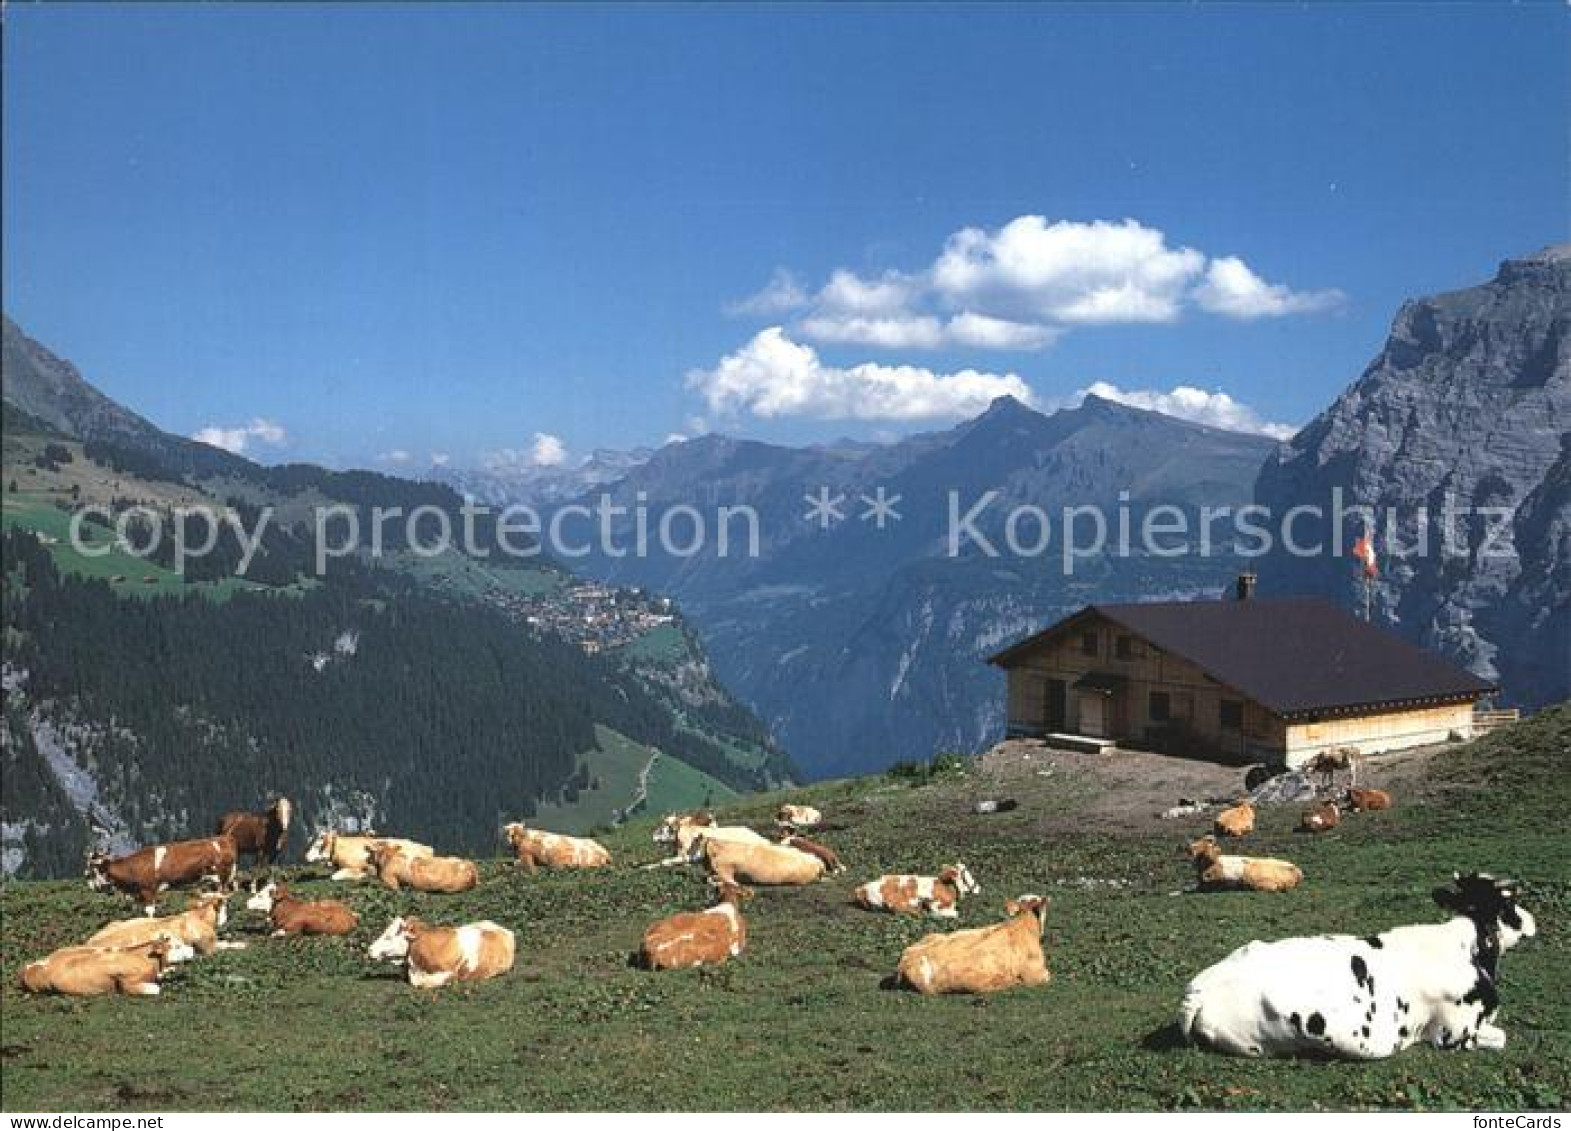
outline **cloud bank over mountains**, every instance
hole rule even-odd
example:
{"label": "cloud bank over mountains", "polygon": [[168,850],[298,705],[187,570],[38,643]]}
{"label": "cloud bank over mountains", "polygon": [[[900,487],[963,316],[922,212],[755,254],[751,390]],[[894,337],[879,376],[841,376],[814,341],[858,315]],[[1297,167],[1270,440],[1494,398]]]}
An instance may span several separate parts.
{"label": "cloud bank over mountains", "polygon": [[1345,297],[1336,289],[1301,291],[1265,280],[1237,255],[1211,257],[1196,249],[1172,244],[1161,230],[1134,221],[1050,222],[1041,215],[1021,215],[994,231],[972,226],[953,232],[929,267],[912,273],[891,270],[870,278],[839,268],[818,291],[810,291],[792,272],[778,269],[764,289],[725,308],[733,316],[793,317],[792,332],[813,343],[927,350],[961,347],[1023,351],[1042,350],[1076,326],[1172,323],[1191,310],[1240,321],[1322,312],[1340,307]]}
{"label": "cloud bank over mountains", "polygon": [[[1049,221],[1041,215],[1022,215],[993,230],[969,226],[951,234],[926,269],[868,275],[837,268],[816,291],[790,270],[778,268],[763,289],[724,308],[733,318],[762,318],[772,323],[709,368],[692,369],[685,380],[714,416],[905,422],[963,419],[1003,394],[1044,407],[1018,373],[864,361],[841,366],[825,360],[816,347],[860,347],[880,351],[1041,351],[1078,327],[1172,324],[1192,313],[1243,322],[1333,311],[1346,301],[1339,289],[1300,290],[1264,278],[1237,255],[1214,256],[1171,242],[1164,232],[1136,221]],[[1203,423],[1282,438],[1294,429],[1270,421],[1225,393],[1182,384],[1169,390],[1126,390],[1100,382],[1086,391]]]}

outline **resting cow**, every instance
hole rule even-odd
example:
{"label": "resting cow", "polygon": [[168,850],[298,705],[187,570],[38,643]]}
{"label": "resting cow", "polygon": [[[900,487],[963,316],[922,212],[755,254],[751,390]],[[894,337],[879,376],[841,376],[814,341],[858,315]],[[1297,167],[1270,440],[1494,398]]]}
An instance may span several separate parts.
{"label": "resting cow", "polygon": [[1041,942],[1049,900],[1032,894],[1006,902],[1007,921],[992,926],[929,935],[906,949],[897,967],[896,982],[924,994],[957,993],[988,993],[1020,986],[1046,985],[1050,979]]}
{"label": "resting cow", "polygon": [[478,873],[473,861],[455,857],[420,857],[408,855],[399,845],[383,842],[371,848],[371,861],[379,880],[387,887],[395,891],[405,886],[417,891],[435,893],[455,893],[471,890],[478,885]]}
{"label": "resting cow", "polygon": [[170,965],[187,960],[195,953],[189,945],[167,934],[161,934],[157,938],[135,946],[102,948],[85,946],[63,948],[40,960],[29,963],[20,971],[19,984],[30,993],[56,993],[74,996],[97,996],[117,993],[129,996],[151,996],[160,994],[159,980]]}
{"label": "resting cow", "polygon": [[292,805],[288,799],[280,797],[262,812],[232,811],[222,816],[215,829],[216,835],[228,835],[235,841],[237,855],[253,857],[256,863],[271,869],[285,850],[292,813]]}
{"label": "resting cow", "polygon": [[268,915],[274,937],[301,935],[348,935],[358,927],[359,916],[343,903],[336,900],[306,901],[294,897],[285,885],[271,882],[249,897],[246,908]]}
{"label": "resting cow", "polygon": [[858,887],[853,894],[853,902],[866,909],[891,911],[898,914],[925,915],[935,918],[952,919],[959,917],[958,903],[963,897],[981,892],[979,885],[964,864],[958,863],[943,869],[936,877],[901,874],[887,875]]}
{"label": "resting cow", "polygon": [[402,961],[406,963],[408,982],[417,988],[438,988],[451,982],[490,979],[510,970],[514,963],[515,945],[513,932],[487,920],[454,928],[433,926],[415,918],[400,917],[393,920],[367,952],[372,959]]}
{"label": "resting cow", "polygon": [[1392,799],[1389,793],[1378,789],[1352,788],[1347,791],[1346,803],[1353,812],[1389,810],[1392,806]]}
{"label": "resting cow", "polygon": [[1492,1022],[1499,1004],[1498,963],[1503,952],[1537,932],[1533,916],[1516,904],[1516,884],[1479,874],[1455,877],[1453,886],[1435,889],[1434,900],[1455,916],[1447,922],[1400,927],[1367,937],[1329,935],[1250,943],[1195,977],[1186,990],[1177,1022],[1184,1038],[1228,1054],[1257,1057],[1304,1053],[1367,1060],[1385,1058],[1422,1041],[1444,1049],[1501,1049],[1507,1035]]}
{"label": "resting cow", "polygon": [[228,922],[227,897],[220,893],[209,893],[192,898],[185,912],[158,918],[133,918],[108,924],[90,937],[85,945],[93,947],[129,947],[153,941],[162,934],[170,935],[191,946],[197,954],[208,956],[220,949],[243,949],[246,943],[219,941],[218,933]]}
{"label": "resting cow", "polygon": [[739,885],[747,883],[770,886],[796,886],[814,883],[824,876],[826,869],[825,861],[819,857],[791,847],[766,842],[757,844],[733,842],[704,838],[694,845],[695,857],[701,856],[712,875],[718,882]]}
{"label": "resting cow", "polygon": [[1236,889],[1266,892],[1283,892],[1297,887],[1303,879],[1303,873],[1296,865],[1284,860],[1222,854],[1220,846],[1214,837],[1207,836],[1189,845],[1188,852],[1194,862],[1199,886],[1204,889]]}
{"label": "resting cow", "polygon": [[777,810],[776,823],[783,829],[794,831],[815,827],[822,822],[822,814],[818,809],[803,805],[784,804]]}
{"label": "resting cow", "polygon": [[376,874],[370,856],[372,848],[380,844],[390,844],[400,847],[406,855],[418,857],[433,857],[434,851],[431,847],[411,840],[371,835],[350,835],[322,832],[313,840],[305,855],[306,862],[328,861],[335,869],[331,876],[332,880],[361,880]]}
{"label": "resting cow", "polygon": [[644,934],[640,952],[641,965],[652,970],[687,968],[720,964],[741,954],[746,944],[746,926],[740,910],[741,902],[752,897],[752,890],[729,882],[721,882],[718,889],[719,901],[712,907],[696,913],[679,913],[651,925]]}
{"label": "resting cow", "polygon": [[1255,823],[1255,809],[1252,803],[1246,800],[1217,814],[1214,821],[1214,834],[1220,836],[1241,837],[1253,831]]}
{"label": "resting cow", "polygon": [[157,895],[170,888],[211,880],[226,890],[233,887],[236,868],[235,842],[225,835],[213,838],[150,846],[117,858],[98,852],[88,855],[87,878],[90,887],[98,891],[113,889],[132,894],[150,917],[156,913]]}
{"label": "resting cow", "polygon": [[1302,815],[1300,822],[1300,830],[1314,833],[1325,832],[1335,828],[1340,824],[1340,811],[1334,802],[1322,802],[1305,811]]}
{"label": "resting cow", "polygon": [[652,834],[655,844],[669,844],[674,846],[673,855],[646,867],[667,867],[695,862],[699,857],[693,849],[700,838],[743,844],[769,844],[767,838],[744,826],[721,826],[716,824],[713,815],[705,811],[690,814],[669,814]]}
{"label": "resting cow", "polygon": [[606,867],[611,864],[610,852],[593,839],[569,836],[528,828],[520,821],[503,826],[504,837],[513,849],[519,866],[532,873],[539,867],[554,870]]}

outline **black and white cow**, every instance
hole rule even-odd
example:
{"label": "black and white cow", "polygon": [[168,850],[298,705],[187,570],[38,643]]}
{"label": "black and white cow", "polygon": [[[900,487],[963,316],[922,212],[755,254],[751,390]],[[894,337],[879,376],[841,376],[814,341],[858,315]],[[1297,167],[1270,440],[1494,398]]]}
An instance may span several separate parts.
{"label": "black and white cow", "polygon": [[1507,1035],[1492,1022],[1499,1003],[1497,979],[1500,954],[1537,932],[1533,916],[1516,904],[1516,884],[1481,874],[1454,877],[1454,885],[1434,890],[1435,901],[1456,915],[1449,922],[1399,927],[1371,937],[1324,936],[1249,943],[1192,979],[1186,990],[1177,1022],[1185,1039],[1226,1053],[1256,1057],[1308,1053],[1356,1059],[1381,1059],[1425,1040],[1442,1049],[1502,1049]]}

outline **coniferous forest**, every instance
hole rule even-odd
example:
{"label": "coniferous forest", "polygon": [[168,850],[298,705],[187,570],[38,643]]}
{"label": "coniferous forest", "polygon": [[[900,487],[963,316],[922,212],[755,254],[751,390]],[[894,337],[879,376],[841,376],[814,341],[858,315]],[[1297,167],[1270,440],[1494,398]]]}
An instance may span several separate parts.
{"label": "coniferous forest", "polygon": [[[98,809],[116,814],[131,841],[146,842],[206,834],[222,810],[257,806],[279,792],[296,800],[300,829],[361,820],[462,853],[494,852],[501,822],[534,814],[537,803],[580,776],[580,758],[596,744],[595,723],[736,781],[737,772],[645,683],[613,659],[588,656],[568,642],[527,631],[484,605],[443,598],[392,571],[338,562],[325,583],[296,596],[246,591],[223,603],[196,596],[125,599],[103,582],[59,571],[44,547],[28,533],[4,534],[7,680],[26,696],[7,695],[6,820],[26,815],[53,828],[29,857],[22,874],[58,874],[79,868],[94,806],[67,804],[59,777],[46,767],[27,713],[41,708],[52,729],[71,731],[71,745],[96,780]],[[717,730],[737,720],[712,719]]]}

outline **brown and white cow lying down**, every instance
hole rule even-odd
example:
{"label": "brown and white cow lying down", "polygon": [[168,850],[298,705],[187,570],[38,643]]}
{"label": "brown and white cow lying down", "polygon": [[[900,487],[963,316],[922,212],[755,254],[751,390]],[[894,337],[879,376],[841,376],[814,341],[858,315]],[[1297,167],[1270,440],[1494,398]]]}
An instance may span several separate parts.
{"label": "brown and white cow lying down", "polygon": [[118,993],[130,996],[152,996],[160,993],[159,979],[171,964],[188,960],[195,953],[188,944],[165,933],[152,940],[135,946],[106,948],[83,946],[63,948],[42,959],[27,964],[20,973],[19,984],[30,993],[57,993],[74,996],[94,996]]}
{"label": "brown and white cow lying down", "polygon": [[753,895],[751,889],[722,881],[718,887],[719,902],[704,911],[675,914],[650,926],[643,935],[639,961],[647,969],[656,970],[718,965],[741,954],[746,944],[746,926],[740,910],[741,903]]}
{"label": "brown and white cow lying down", "polygon": [[328,861],[335,869],[330,878],[334,880],[361,880],[376,874],[370,858],[371,849],[378,844],[391,844],[402,848],[407,855],[428,858],[435,855],[431,847],[411,840],[371,835],[350,835],[323,832],[318,834],[306,851],[305,860],[312,863]]}
{"label": "brown and white cow lying down", "polygon": [[1246,800],[1232,807],[1219,812],[1214,819],[1214,834],[1220,836],[1241,837],[1253,831],[1255,823],[1255,809],[1252,803]]}
{"label": "brown and white cow lying down", "polygon": [[810,806],[786,804],[780,807],[776,815],[776,823],[784,830],[797,830],[815,827],[822,822],[822,815],[819,810]]}
{"label": "brown and white cow lying down", "polygon": [[694,845],[695,857],[701,856],[716,882],[738,885],[747,883],[770,886],[795,886],[815,883],[825,875],[826,863],[820,857],[791,847],[764,842],[758,844],[733,842],[703,838]]}
{"label": "brown and white cow lying down", "polygon": [[503,827],[503,835],[514,851],[519,866],[532,873],[539,867],[553,870],[607,867],[612,863],[609,851],[592,839],[569,836],[528,828],[521,822],[512,822]]}
{"label": "brown and white cow lying down", "polygon": [[988,993],[1015,987],[1045,985],[1051,980],[1041,943],[1048,900],[1032,894],[1006,902],[1007,921],[986,927],[929,935],[906,949],[897,967],[896,982],[926,995],[945,993]]}
{"label": "brown and white cow lying down", "polygon": [[146,847],[115,859],[97,851],[88,855],[87,878],[90,887],[98,891],[113,889],[132,894],[150,917],[155,914],[158,894],[170,888],[191,885],[206,880],[214,881],[223,889],[233,888],[236,868],[236,846],[231,838],[225,836]]}
{"label": "brown and white cow lying down", "polygon": [[224,814],[218,822],[215,831],[216,835],[228,835],[235,841],[237,854],[254,857],[256,863],[272,869],[286,848],[288,831],[292,816],[292,805],[288,799],[279,797],[265,810],[259,812],[235,811]]}
{"label": "brown and white cow lying down", "polygon": [[455,893],[471,890],[478,885],[478,872],[473,862],[459,857],[425,857],[408,855],[399,845],[384,843],[371,848],[371,861],[379,880],[388,888],[395,891],[405,886],[417,891],[435,893]]}
{"label": "brown and white cow lying down", "polygon": [[1350,788],[1346,794],[1346,803],[1353,812],[1370,811],[1382,811],[1390,809],[1393,803],[1390,794],[1383,790],[1368,788]]}
{"label": "brown and white cow lying down", "polygon": [[770,844],[767,838],[746,826],[719,826],[712,815],[705,810],[690,814],[669,814],[655,830],[653,837],[655,844],[668,844],[673,846],[673,855],[646,867],[650,868],[675,866],[695,862],[701,858],[694,846],[701,838],[743,844]]}
{"label": "brown and white cow lying down", "polygon": [[1334,802],[1323,802],[1306,810],[1302,815],[1299,828],[1303,831],[1317,833],[1328,831],[1337,827],[1340,823],[1340,811]]}
{"label": "brown and white cow lying down", "polygon": [[1192,843],[1187,850],[1195,865],[1199,885],[1206,889],[1236,889],[1266,892],[1283,892],[1296,888],[1303,879],[1303,872],[1291,862],[1270,858],[1260,858],[1222,854],[1220,846],[1214,837],[1206,836]]}
{"label": "brown and white cow lying down", "polygon": [[272,937],[299,935],[348,935],[358,927],[359,915],[338,900],[305,901],[294,897],[284,884],[270,882],[246,900],[247,908],[267,915],[273,928]]}
{"label": "brown and white cow lying down", "polygon": [[98,948],[136,946],[153,941],[161,935],[169,935],[191,946],[197,954],[207,956],[220,949],[243,949],[246,943],[219,940],[218,933],[228,922],[227,897],[220,893],[207,893],[190,899],[186,911],[165,917],[125,919],[108,924],[91,936],[84,945]]}
{"label": "brown and white cow lying down", "polygon": [[936,877],[902,874],[886,875],[860,886],[853,892],[852,901],[859,906],[871,910],[883,910],[899,914],[922,915],[948,919],[959,918],[958,903],[964,896],[981,892],[979,885],[962,862],[943,869]]}
{"label": "brown and white cow lying down", "polygon": [[815,856],[824,862],[827,874],[839,874],[846,870],[837,853],[825,844],[788,832],[780,836],[778,843]]}
{"label": "brown and white cow lying down", "polygon": [[417,988],[437,988],[454,981],[482,980],[497,976],[511,969],[516,954],[513,932],[487,920],[454,928],[433,926],[415,918],[399,918],[394,920],[368,950],[371,959],[406,961],[408,982]]}

